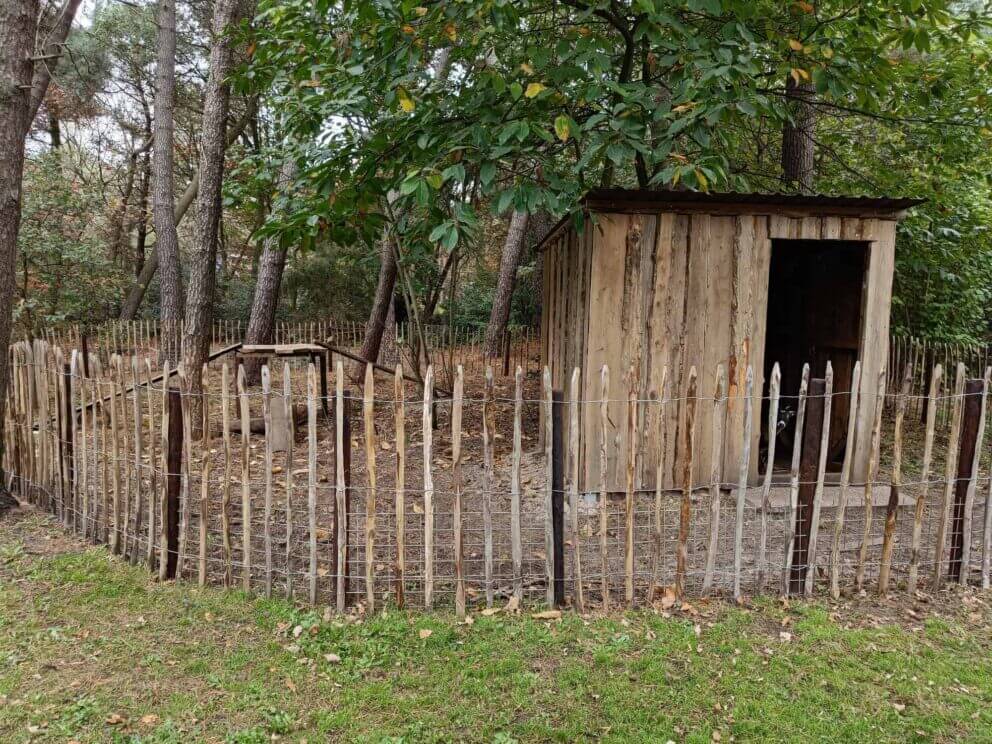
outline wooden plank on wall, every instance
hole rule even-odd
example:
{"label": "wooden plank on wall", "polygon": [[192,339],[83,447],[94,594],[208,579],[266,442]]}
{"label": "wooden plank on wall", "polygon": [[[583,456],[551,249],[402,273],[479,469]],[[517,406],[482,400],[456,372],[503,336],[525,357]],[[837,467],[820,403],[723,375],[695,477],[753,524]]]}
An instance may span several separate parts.
{"label": "wooden plank on wall", "polygon": [[862,362],[861,398],[862,406],[858,413],[858,438],[856,442],[852,476],[856,482],[864,479],[870,454],[871,418],[874,411],[876,391],[875,379],[887,361],[890,318],[890,309],[895,252],[895,222],[891,220],[867,220],[863,223],[861,232],[863,239],[871,241],[868,258],[863,301],[862,334],[860,342]]}

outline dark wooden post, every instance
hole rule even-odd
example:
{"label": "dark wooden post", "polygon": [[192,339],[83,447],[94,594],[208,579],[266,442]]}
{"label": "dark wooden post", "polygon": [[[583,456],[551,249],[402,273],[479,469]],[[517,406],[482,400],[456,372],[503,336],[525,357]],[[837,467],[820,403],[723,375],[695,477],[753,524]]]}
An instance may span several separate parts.
{"label": "dark wooden post", "polygon": [[564,603],[564,480],[563,412],[564,406],[562,391],[553,391],[552,418],[552,524],[553,536],[554,598],[555,604],[559,606]]}
{"label": "dark wooden post", "polygon": [[170,388],[168,392],[169,421],[166,484],[167,482],[166,505],[166,528],[167,551],[166,579],[174,579],[176,575],[178,555],[179,535],[179,515],[183,444],[182,397],[178,388]]}
{"label": "dark wooden post", "polygon": [[73,489],[75,467],[74,456],[73,425],[74,409],[71,395],[72,385],[72,372],[70,364],[64,364],[63,373],[63,397],[64,401],[63,432],[65,469],[65,486],[63,490],[63,521],[67,526],[76,524],[75,497]]}
{"label": "dark wooden post", "polygon": [[959,452],[951,528],[951,541],[949,567],[949,578],[954,581],[958,581],[961,575],[964,540],[972,537],[964,535],[964,521],[967,492],[974,474],[972,468],[976,448],[981,409],[981,397],[983,386],[983,379],[967,379],[965,383]]}
{"label": "dark wooden post", "polygon": [[511,338],[509,331],[504,331],[503,356],[503,368],[502,373],[504,377],[510,375],[510,360]]}
{"label": "dark wooden post", "polygon": [[81,343],[82,365],[84,376],[88,378],[90,375],[88,346],[88,337],[86,332],[81,333]]}
{"label": "dark wooden post", "polygon": [[[346,540],[346,547],[345,564],[342,568],[344,575],[344,583],[345,603],[347,606],[348,600],[350,572],[349,551],[352,541],[348,536],[348,530],[351,511],[352,491],[352,463],[351,440],[351,409],[352,393],[351,389],[345,389],[343,404],[343,429],[342,433],[345,492],[345,514],[340,516],[344,521]],[[335,530],[338,524],[335,520]]]}
{"label": "dark wooden post", "polygon": [[803,594],[807,570],[808,552],[820,452],[820,445],[824,412],[825,378],[813,378],[809,383],[804,431],[794,434],[802,437],[802,448],[799,472],[799,488],[794,528],[795,534],[789,586],[789,594]]}

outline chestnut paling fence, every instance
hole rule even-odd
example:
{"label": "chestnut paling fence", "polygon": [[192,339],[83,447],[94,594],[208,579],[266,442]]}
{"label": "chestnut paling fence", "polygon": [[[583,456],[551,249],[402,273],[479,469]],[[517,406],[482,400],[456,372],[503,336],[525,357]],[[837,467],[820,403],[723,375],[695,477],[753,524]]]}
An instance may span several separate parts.
{"label": "chestnut paling fence", "polygon": [[[535,356],[539,351],[540,332],[530,327],[508,327],[500,341],[500,352],[496,359],[487,358],[484,349],[484,328],[459,324],[427,324],[423,326],[423,341],[428,350],[415,355],[414,350],[419,344],[420,334],[411,323],[400,323],[395,326],[395,354],[409,370],[415,360],[421,374],[432,364],[449,384],[455,367],[460,364],[468,371],[482,371],[488,361],[506,376],[518,365],[526,372],[541,372]],[[184,326],[183,322],[167,322],[151,318],[131,321],[113,321],[92,325],[70,323],[47,329],[39,337],[51,345],[67,349],[79,349],[88,359],[95,357],[106,367],[112,355],[138,356],[142,364],[147,359],[157,363],[161,352],[174,359],[180,355]],[[360,352],[366,324],[353,321],[329,320],[278,321],[273,329],[272,344],[324,343],[354,353]],[[215,320],[211,332],[211,348],[217,350],[228,348],[243,342],[247,324],[239,320]]]}
{"label": "chestnut paling fence", "polygon": [[[472,604],[528,599],[585,610],[702,595],[931,590],[952,582],[990,584],[992,481],[985,444],[987,372],[971,380],[963,363],[955,366],[947,393],[942,364],[928,371],[928,392],[913,393],[914,368],[908,363],[894,387],[880,369],[876,410],[849,416],[845,442],[856,441],[858,421],[871,428],[868,473],[859,483],[852,479],[852,446],[844,444],[838,473],[827,455],[832,406],[839,396],[829,366],[820,377],[805,367],[798,395],[782,395],[776,368],[764,390],[755,390],[750,368],[731,386],[723,369],[688,372],[682,387],[640,400],[634,390],[621,401],[583,398],[577,369],[563,391],[552,390],[548,371],[504,377],[487,368],[474,377],[457,368],[451,392],[440,390],[429,367],[422,386],[394,375],[351,369],[340,359],[332,366],[331,395],[320,396],[316,367],[294,361],[263,368],[260,387],[248,387],[244,373],[223,356],[201,369],[202,394],[185,371],[113,353],[106,362],[38,340],[13,344],[2,464],[7,486],[21,498],[50,510],[71,530],[168,579],[219,584],[345,607],[453,605],[459,614]],[[681,442],[681,481],[672,489],[642,486],[637,424],[649,408],[678,406],[677,424],[664,435]],[[693,479],[697,420],[708,406],[715,421],[723,421],[734,389],[753,404],[745,407],[740,461],[728,467],[721,456],[730,428],[713,426],[707,479]],[[587,412],[598,422],[597,462],[583,464],[591,479],[580,476],[579,428]],[[750,444],[755,430],[780,431],[786,402],[793,413],[791,442],[774,434],[756,451]],[[699,396],[703,374],[715,377],[715,396]],[[610,421],[610,403],[624,407],[624,421]],[[594,389],[610,390],[604,367]],[[629,443],[620,462],[617,429]],[[856,391],[861,371],[856,365],[849,388]],[[847,402],[853,413],[860,405],[855,393]],[[754,458],[760,477],[749,480]]]}

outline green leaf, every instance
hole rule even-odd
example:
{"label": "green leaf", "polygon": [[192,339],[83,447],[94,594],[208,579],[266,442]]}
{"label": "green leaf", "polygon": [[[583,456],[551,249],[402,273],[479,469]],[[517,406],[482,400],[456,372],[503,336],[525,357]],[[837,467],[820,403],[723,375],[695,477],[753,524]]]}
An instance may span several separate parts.
{"label": "green leaf", "polygon": [[571,128],[570,117],[564,114],[562,114],[555,118],[554,125],[555,132],[559,139],[563,141],[567,141],[571,134]]}

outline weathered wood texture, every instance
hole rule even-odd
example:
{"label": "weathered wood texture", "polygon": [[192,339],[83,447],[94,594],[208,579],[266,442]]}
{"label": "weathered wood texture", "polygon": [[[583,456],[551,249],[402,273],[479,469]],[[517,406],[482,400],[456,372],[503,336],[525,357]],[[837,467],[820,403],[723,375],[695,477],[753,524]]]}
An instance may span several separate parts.
{"label": "weathered wood texture", "polygon": [[[598,212],[582,234],[569,227],[544,243],[542,314],[542,363],[551,370],[551,387],[566,390],[573,369],[580,368],[582,400],[600,399],[600,370],[604,364],[637,372],[639,400],[660,400],[663,369],[667,371],[671,391],[684,390],[689,367],[710,371],[722,364],[729,374],[722,459],[725,472],[736,472],[744,445],[744,377],[748,366],[754,367],[754,393],[750,399],[752,421],[760,421],[760,397],[767,392],[765,354],[768,324],[781,321],[768,317],[769,275],[774,241],[824,241],[825,250],[858,242],[866,254],[856,355],[865,369],[878,370],[887,360],[896,219],[811,213],[803,218],[756,205],[754,213],[722,214],[693,210],[653,213]],[[683,438],[662,436],[684,420],[684,400],[673,406],[642,405],[638,415],[640,436],[637,480],[641,488],[654,489],[659,471],[666,489],[682,488]],[[608,438],[620,444],[610,455],[608,492],[623,492],[628,438],[625,411],[628,389],[623,374],[610,380]],[[601,416],[596,406],[582,406],[580,433],[580,490],[598,490],[600,477]],[[697,412],[693,484],[707,485],[712,471],[713,406],[701,406]],[[871,418],[859,422],[850,478],[856,482],[863,480],[870,449]],[[874,410],[875,379],[870,375],[861,380],[859,418]],[[840,366],[827,347],[825,359],[802,359],[823,368],[823,362],[832,358],[840,380],[846,385],[854,358]],[[699,398],[713,399],[717,378],[710,373],[699,375]],[[833,429],[840,435],[846,430],[847,406],[834,411]],[[753,485],[760,481],[758,458],[752,457],[748,481]],[[751,448],[757,452],[763,427],[753,426]],[[784,378],[782,396],[796,394]],[[776,250],[791,250],[791,244],[776,243]]]}

